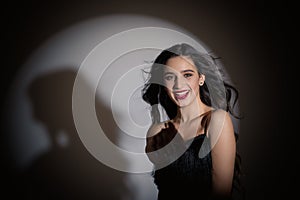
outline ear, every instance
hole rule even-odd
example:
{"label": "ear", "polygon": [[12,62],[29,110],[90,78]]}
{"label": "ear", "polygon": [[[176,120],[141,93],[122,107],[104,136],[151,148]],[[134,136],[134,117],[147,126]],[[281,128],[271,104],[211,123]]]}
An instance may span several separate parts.
{"label": "ear", "polygon": [[205,75],[204,74],[200,74],[199,77],[199,85],[202,86],[204,84],[205,80]]}

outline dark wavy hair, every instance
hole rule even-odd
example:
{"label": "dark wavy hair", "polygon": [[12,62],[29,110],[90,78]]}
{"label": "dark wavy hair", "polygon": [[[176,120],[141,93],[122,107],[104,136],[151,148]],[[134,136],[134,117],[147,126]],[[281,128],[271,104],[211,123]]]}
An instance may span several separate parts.
{"label": "dark wavy hair", "polygon": [[[237,89],[228,81],[226,81],[224,71],[217,65],[216,58],[208,54],[201,53],[188,44],[183,43],[181,44],[177,44],[169,48],[162,51],[155,60],[151,68],[148,79],[142,90],[142,97],[144,101],[152,106],[151,115],[154,123],[160,121],[160,115],[158,109],[158,103],[165,109],[169,119],[174,119],[177,114],[177,106],[171,99],[167,93],[163,81],[163,77],[164,67],[169,59],[174,57],[181,56],[188,57],[194,62],[199,74],[205,74],[205,81],[203,85],[199,87],[200,93],[200,98],[203,103],[215,109],[222,109],[228,111],[231,115],[237,119],[241,118],[238,113],[235,113],[235,107],[237,104],[239,93]],[[237,151],[235,163],[234,182],[235,186],[241,185],[240,181],[241,171],[241,158]],[[238,134],[235,132],[236,141],[238,141]]]}

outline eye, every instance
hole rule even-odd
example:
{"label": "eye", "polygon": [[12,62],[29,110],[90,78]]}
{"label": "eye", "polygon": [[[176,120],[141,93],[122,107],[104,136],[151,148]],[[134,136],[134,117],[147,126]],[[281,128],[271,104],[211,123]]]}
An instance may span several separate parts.
{"label": "eye", "polygon": [[174,80],[174,75],[167,75],[163,78],[168,81]]}
{"label": "eye", "polygon": [[173,74],[169,73],[165,75],[164,78],[166,81],[170,81],[175,80],[176,76]]}
{"label": "eye", "polygon": [[185,78],[188,78],[194,75],[191,73],[187,73],[183,75]]}

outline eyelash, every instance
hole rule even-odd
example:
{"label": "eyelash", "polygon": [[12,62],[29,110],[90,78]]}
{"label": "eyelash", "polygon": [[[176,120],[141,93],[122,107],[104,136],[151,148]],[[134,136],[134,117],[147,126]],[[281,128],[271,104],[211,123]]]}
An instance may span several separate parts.
{"label": "eyelash", "polygon": [[[173,75],[167,75],[169,76],[165,76],[164,79],[168,81],[169,81],[173,80],[175,76]],[[188,78],[194,75],[190,73],[188,73],[183,75],[185,78]]]}
{"label": "eyelash", "polygon": [[163,78],[168,81],[170,81],[174,79],[174,76],[170,75],[166,76]]}
{"label": "eyelash", "polygon": [[190,73],[188,73],[183,75],[185,78],[188,78],[194,75]]}

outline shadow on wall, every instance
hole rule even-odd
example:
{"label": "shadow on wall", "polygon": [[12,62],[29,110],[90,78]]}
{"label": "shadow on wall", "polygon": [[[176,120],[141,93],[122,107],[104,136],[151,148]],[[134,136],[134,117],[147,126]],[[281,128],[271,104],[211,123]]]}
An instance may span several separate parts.
{"label": "shadow on wall", "polygon": [[[48,152],[36,159],[28,169],[22,175],[22,196],[25,199],[72,199],[108,199],[112,200],[125,199],[132,199],[131,194],[125,183],[126,173],[115,170],[103,164],[94,158],[86,149],[82,143],[77,133],[74,123],[72,113],[72,91],[74,82],[77,72],[69,70],[54,72],[38,77],[30,84],[28,92],[32,105],[34,118],[43,123],[47,130],[52,143],[52,149]],[[98,109],[102,116],[111,116],[111,112],[104,104],[97,100],[96,104]],[[117,143],[117,129],[111,125],[109,138],[113,143]],[[86,83],[84,83],[85,91],[92,92]]]}

